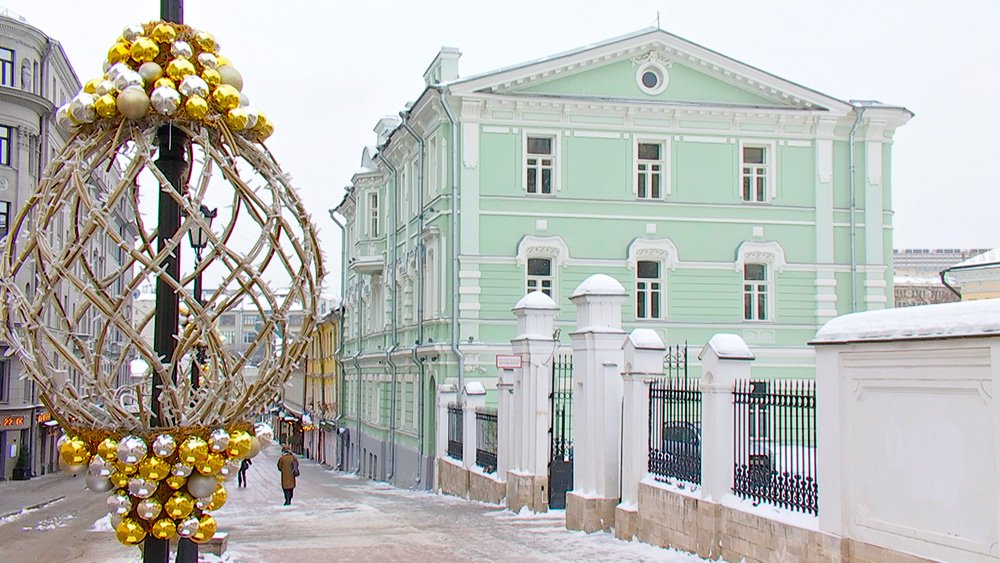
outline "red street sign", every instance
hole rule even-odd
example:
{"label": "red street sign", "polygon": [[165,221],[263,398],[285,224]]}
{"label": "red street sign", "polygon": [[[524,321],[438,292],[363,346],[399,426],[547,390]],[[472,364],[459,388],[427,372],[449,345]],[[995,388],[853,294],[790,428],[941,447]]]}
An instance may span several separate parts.
{"label": "red street sign", "polygon": [[522,356],[518,354],[498,354],[496,357],[496,367],[499,369],[505,369],[507,370],[518,369],[522,367]]}

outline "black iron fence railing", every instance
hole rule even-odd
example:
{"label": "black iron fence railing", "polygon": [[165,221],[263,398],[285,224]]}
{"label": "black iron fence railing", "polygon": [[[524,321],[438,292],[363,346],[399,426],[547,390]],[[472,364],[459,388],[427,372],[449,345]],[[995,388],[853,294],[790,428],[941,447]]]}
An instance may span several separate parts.
{"label": "black iron fence railing", "polygon": [[734,410],[734,493],[743,498],[805,513],[818,514],[818,496],[816,442],[815,382],[811,380],[740,380],[735,383],[733,396]]}
{"label": "black iron fence railing", "polygon": [[477,436],[476,459],[477,466],[482,467],[486,473],[495,473],[497,466],[497,412],[491,408],[484,410],[477,410],[476,415],[476,432]]}
{"label": "black iron fence railing", "polygon": [[702,394],[699,388],[700,380],[670,377],[654,381],[649,388],[649,447],[648,470],[657,481],[680,480],[695,484],[701,484],[702,438],[701,434]]}
{"label": "black iron fence railing", "polygon": [[550,396],[551,411],[550,430],[550,461],[560,460],[568,462],[573,460],[572,414],[573,398],[572,376],[573,372],[572,354],[560,354],[553,357],[552,372],[552,390]]}
{"label": "black iron fence railing", "polygon": [[451,404],[447,406],[448,422],[448,434],[447,455],[453,459],[461,461],[463,458],[463,410],[461,405],[457,404]]}
{"label": "black iron fence railing", "polygon": [[682,345],[679,344],[667,346],[663,359],[664,373],[667,378],[680,379],[688,379],[688,347],[686,342]]}

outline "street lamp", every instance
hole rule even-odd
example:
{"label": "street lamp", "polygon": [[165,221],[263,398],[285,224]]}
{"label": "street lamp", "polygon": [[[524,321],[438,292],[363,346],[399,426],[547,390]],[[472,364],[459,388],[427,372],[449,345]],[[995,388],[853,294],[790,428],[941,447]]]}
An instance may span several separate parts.
{"label": "street lamp", "polygon": [[[207,247],[212,221],[218,216],[218,209],[210,209],[202,203],[198,209],[205,221],[196,221],[194,226],[188,231],[190,244],[195,252],[196,259],[195,264],[196,275],[194,282],[194,295],[196,302],[200,305],[204,304],[202,296],[202,272],[197,270],[201,264],[203,251]],[[199,366],[204,360],[204,349],[199,347],[191,371],[191,383],[193,388],[197,388],[199,384]]]}

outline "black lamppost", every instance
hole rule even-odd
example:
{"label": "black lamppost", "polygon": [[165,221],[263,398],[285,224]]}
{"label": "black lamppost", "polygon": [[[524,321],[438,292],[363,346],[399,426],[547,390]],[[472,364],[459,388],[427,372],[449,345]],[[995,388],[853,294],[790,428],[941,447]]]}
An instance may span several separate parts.
{"label": "black lamppost", "polygon": [[[195,226],[188,231],[190,244],[196,255],[195,268],[196,272],[202,263],[202,254],[209,241],[209,234],[212,222],[218,216],[218,209],[210,209],[202,203],[198,209],[205,221],[201,222],[196,222]],[[191,383],[193,388],[199,387],[200,366],[204,359],[204,350],[199,347],[191,371]],[[198,271],[194,281],[194,295],[196,302],[200,305],[204,305],[202,294],[202,272]]]}

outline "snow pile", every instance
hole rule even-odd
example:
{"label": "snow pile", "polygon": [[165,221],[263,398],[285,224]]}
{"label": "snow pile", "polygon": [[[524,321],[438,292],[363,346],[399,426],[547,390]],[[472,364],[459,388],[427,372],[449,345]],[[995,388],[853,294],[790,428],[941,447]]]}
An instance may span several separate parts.
{"label": "snow pile", "polygon": [[876,341],[994,335],[1000,334],[1000,299],[981,300],[890,309],[849,314],[831,320],[817,333],[814,343],[818,344],[863,341]]}

